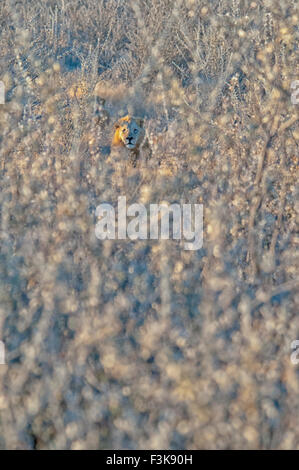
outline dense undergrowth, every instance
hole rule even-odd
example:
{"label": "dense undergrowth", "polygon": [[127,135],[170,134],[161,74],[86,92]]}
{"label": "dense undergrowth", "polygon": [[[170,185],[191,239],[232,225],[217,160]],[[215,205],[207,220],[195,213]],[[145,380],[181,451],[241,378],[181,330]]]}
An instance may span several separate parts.
{"label": "dense undergrowth", "polygon": [[[0,106],[0,203],[1,207],[0,258],[0,338],[5,344],[7,366],[0,366],[0,447],[14,449],[140,449],[199,449],[299,448],[298,368],[290,360],[291,342],[298,338],[298,185],[298,105],[291,102],[291,83],[298,78],[298,12],[295,1],[161,0],[58,0],[22,2],[3,0],[0,6],[0,78],[6,86],[6,103]],[[202,203],[204,207],[204,237],[202,250],[186,252],[178,241],[144,240],[99,241],[95,236],[96,206],[104,201],[116,204],[118,195],[125,195],[130,202],[153,203]],[[153,156],[147,172],[123,172],[120,178],[116,166],[106,162],[115,119],[128,112],[145,118],[145,124]],[[106,101],[100,110],[96,109],[99,98]]]}

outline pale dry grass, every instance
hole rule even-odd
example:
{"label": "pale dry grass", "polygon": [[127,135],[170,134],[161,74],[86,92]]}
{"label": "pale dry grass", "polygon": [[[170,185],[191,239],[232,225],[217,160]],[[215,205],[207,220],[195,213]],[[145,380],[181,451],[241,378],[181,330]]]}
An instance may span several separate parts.
{"label": "pale dry grass", "polygon": [[[298,368],[290,362],[291,342],[299,337],[298,312],[298,107],[290,102],[290,83],[298,77],[298,13],[295,0],[231,1],[104,0],[28,2],[2,1],[0,7],[0,78],[6,85],[6,105],[0,105],[1,213],[0,274],[0,340],[5,341],[7,366],[0,366],[0,446],[7,449],[140,449],[230,449],[271,448],[294,449],[299,447]],[[204,249],[188,253],[175,241],[116,241],[103,243],[95,238],[95,207],[102,202],[116,204],[118,195],[126,195],[128,202],[156,203],[161,201],[204,204]],[[153,154],[148,170],[122,171],[108,157],[113,121],[127,113],[144,116]]]}

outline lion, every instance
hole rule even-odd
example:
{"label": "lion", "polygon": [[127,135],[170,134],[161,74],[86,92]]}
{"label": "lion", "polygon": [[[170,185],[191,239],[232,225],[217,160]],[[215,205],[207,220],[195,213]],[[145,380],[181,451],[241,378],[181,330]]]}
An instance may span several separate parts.
{"label": "lion", "polygon": [[[115,123],[114,128],[115,129],[112,141],[112,148],[123,148],[128,150],[130,163],[135,167],[142,151],[150,150],[150,148],[146,135],[144,127],[144,119],[128,115],[121,118]],[[149,157],[148,152],[146,152],[146,159]]]}

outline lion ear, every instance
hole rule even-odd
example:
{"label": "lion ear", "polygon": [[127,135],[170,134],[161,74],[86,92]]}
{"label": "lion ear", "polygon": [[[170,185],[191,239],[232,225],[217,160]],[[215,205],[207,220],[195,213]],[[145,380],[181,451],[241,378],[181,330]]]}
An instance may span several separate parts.
{"label": "lion ear", "polygon": [[144,125],[144,119],[142,118],[136,118],[135,120],[139,127],[143,127]]}
{"label": "lion ear", "polygon": [[121,126],[120,125],[119,121],[118,121],[114,123],[114,128],[117,129]]}

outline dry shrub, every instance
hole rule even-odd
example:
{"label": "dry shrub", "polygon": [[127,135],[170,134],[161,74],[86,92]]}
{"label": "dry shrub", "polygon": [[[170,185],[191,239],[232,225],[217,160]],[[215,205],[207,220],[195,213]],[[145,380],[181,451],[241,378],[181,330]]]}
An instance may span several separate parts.
{"label": "dry shrub", "polygon": [[[298,77],[298,15],[294,1],[174,1],[68,0],[18,2],[3,0],[0,6],[0,78],[6,85],[6,105],[0,105],[1,213],[0,274],[0,339],[5,342],[7,366],[0,366],[0,446],[7,449],[136,449],[141,448],[200,449],[299,448],[298,368],[290,362],[291,342],[298,338],[297,228],[298,224],[298,107],[290,102],[290,83]],[[118,195],[126,195],[128,203],[140,202],[147,206],[161,201],[204,204],[204,245],[200,251],[185,251],[181,242],[154,240],[139,241],[123,240],[101,242],[95,238],[95,207],[102,202],[117,204]],[[126,112],[144,116],[153,156],[147,171],[123,172],[119,179],[116,166],[107,161],[113,121]]]}

